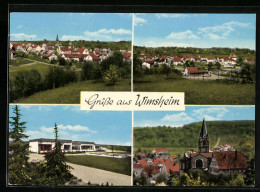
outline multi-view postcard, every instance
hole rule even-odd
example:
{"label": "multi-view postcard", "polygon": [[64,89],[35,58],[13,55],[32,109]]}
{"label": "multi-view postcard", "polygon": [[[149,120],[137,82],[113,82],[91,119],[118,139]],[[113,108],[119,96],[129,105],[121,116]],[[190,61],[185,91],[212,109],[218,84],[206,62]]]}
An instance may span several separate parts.
{"label": "multi-view postcard", "polygon": [[194,187],[255,187],[255,94],[256,72],[256,14],[233,14],[149,13],[79,13],[13,12],[10,14],[9,53],[9,109],[7,185],[12,187],[23,186],[62,186],[66,187],[91,186],[127,186]]}

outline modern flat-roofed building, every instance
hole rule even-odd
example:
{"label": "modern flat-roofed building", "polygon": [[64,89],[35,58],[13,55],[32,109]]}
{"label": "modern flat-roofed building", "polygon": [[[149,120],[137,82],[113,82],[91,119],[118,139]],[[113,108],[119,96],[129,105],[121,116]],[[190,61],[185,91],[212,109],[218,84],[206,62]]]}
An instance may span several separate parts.
{"label": "modern flat-roofed building", "polygon": [[[94,142],[90,142],[76,141],[59,139],[58,141],[60,142],[61,146],[61,150],[64,152],[81,152],[92,151],[96,151],[96,146]],[[40,153],[46,153],[52,150],[55,146],[55,139],[52,139],[40,138],[38,139],[34,139],[29,141],[29,149],[31,152]]]}

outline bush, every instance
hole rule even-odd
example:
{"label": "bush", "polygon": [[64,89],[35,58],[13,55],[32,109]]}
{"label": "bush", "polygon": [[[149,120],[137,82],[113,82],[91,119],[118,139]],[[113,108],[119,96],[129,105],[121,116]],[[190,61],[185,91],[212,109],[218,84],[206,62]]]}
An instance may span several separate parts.
{"label": "bush", "polygon": [[48,73],[45,78],[44,84],[46,89],[49,89],[56,88],[64,86],[64,85],[69,83],[76,82],[77,80],[77,74],[73,71],[66,71],[58,67],[53,67],[52,69],[51,67]]}
{"label": "bush", "polygon": [[35,70],[31,70],[29,71],[24,71],[18,72],[17,76],[15,78],[14,84],[15,88],[14,91],[17,95],[18,93],[17,97],[28,96],[40,90],[41,90],[42,84],[42,80],[41,76],[39,72]]}
{"label": "bush", "polygon": [[81,74],[81,80],[87,80],[96,79],[100,79],[102,77],[102,73],[98,63],[94,62],[85,62],[82,69]]}
{"label": "bush", "polygon": [[112,66],[111,64],[109,68],[104,75],[104,77],[103,78],[106,85],[112,85],[116,84],[119,80],[118,71],[117,67],[113,65]]}

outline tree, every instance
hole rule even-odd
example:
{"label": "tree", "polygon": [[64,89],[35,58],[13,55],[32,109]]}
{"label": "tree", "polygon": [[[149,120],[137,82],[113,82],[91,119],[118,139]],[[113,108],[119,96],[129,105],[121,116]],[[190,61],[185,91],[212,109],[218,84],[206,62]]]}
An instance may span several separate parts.
{"label": "tree", "polygon": [[115,84],[119,81],[118,70],[116,66],[114,65],[110,65],[109,69],[105,72],[103,79],[104,79],[105,84],[109,85],[113,85]]}
{"label": "tree", "polygon": [[65,161],[65,157],[63,153],[62,153],[60,141],[59,143],[58,138],[58,128],[55,122],[54,132],[55,134],[55,146],[53,150],[45,155],[46,164],[45,171],[46,184],[49,185],[63,185],[72,178],[72,174],[70,172],[71,167],[66,164]]}
{"label": "tree", "polygon": [[21,71],[16,75],[14,83],[15,87],[15,91],[17,91],[20,97],[23,96],[28,96],[40,90],[42,85],[42,79],[40,73],[36,70],[31,70],[29,71]]}
{"label": "tree", "polygon": [[209,62],[208,65],[208,70],[211,70],[213,66],[212,62]]}
{"label": "tree", "polygon": [[217,61],[215,65],[218,70],[218,78],[219,76],[219,69],[221,68],[221,64],[218,62]]}
{"label": "tree", "polygon": [[14,116],[10,118],[13,120],[9,122],[11,128],[9,133],[9,137],[12,141],[9,146],[9,150],[10,148],[11,152],[9,155],[9,162],[8,166],[9,172],[8,179],[9,177],[9,183],[12,184],[24,185],[29,184],[30,180],[28,173],[28,169],[29,149],[28,151],[29,146],[23,142],[23,138],[24,139],[28,138],[28,136],[24,134],[25,132],[26,127],[24,126],[27,122],[21,122],[21,115],[20,110],[17,105],[13,108],[13,110]]}

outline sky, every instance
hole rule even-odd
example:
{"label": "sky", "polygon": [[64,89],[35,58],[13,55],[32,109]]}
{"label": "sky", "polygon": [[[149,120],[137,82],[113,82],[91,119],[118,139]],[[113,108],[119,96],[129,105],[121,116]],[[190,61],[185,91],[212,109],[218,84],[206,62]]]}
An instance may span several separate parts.
{"label": "sky", "polygon": [[185,106],[185,111],[134,111],[134,127],[143,127],[163,126],[163,125],[167,126],[178,127],[194,122],[201,122],[204,117],[206,121],[225,120],[255,120],[255,106]]}
{"label": "sky", "polygon": [[69,41],[80,40],[118,41],[122,40],[131,41],[132,37],[132,14],[124,13],[16,13],[14,12],[10,14],[10,41],[21,40],[41,40],[45,39],[50,40],[56,40],[56,35],[58,34],[60,40],[71,40]]}
{"label": "sky", "polygon": [[[54,138],[54,128],[55,122],[58,126],[58,131],[59,139],[67,139],[75,141],[83,141],[94,142],[97,144],[103,144],[124,145],[131,146],[132,142],[132,111],[92,111],[80,110],[80,105],[18,105],[20,112],[22,114],[21,121],[26,121],[26,134],[29,136],[28,140],[39,138]],[[9,117],[14,116],[13,111],[14,105],[10,105],[9,112]]]}
{"label": "sky", "polygon": [[255,50],[256,14],[149,14],[151,13],[141,14],[134,14],[134,45],[138,46],[155,47],[169,46],[186,47],[211,48],[212,47],[247,48]]}

